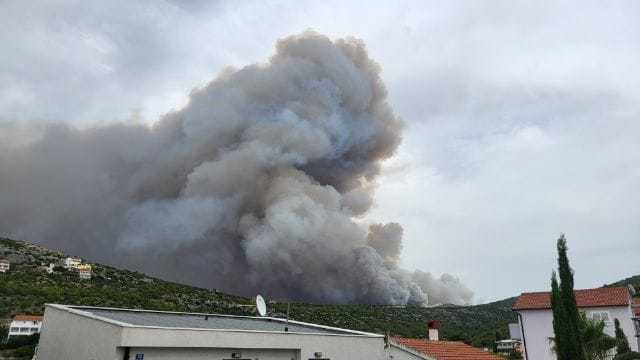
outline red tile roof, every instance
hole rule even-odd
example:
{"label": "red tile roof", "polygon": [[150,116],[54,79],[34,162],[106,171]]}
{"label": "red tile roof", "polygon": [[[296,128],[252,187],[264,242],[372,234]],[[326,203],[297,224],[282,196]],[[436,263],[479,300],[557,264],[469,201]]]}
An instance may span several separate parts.
{"label": "red tile roof", "polygon": [[[615,306],[625,306],[629,304],[629,290],[625,287],[616,287],[614,288],[603,288],[575,290],[576,300],[578,307],[592,307]],[[550,292],[536,292],[534,293],[522,293],[511,309],[516,310],[551,309],[550,298]]]}
{"label": "red tile roof", "polygon": [[438,360],[499,360],[501,358],[493,354],[460,342],[450,341],[430,341],[423,339],[413,339],[394,337],[393,340],[397,343],[414,349]]}
{"label": "red tile roof", "polygon": [[42,321],[43,317],[42,316],[28,315],[17,315],[12,319],[15,321]]}
{"label": "red tile roof", "polygon": [[635,308],[633,310],[634,312],[634,316],[639,317],[640,317],[640,298],[636,298],[634,299],[633,300],[633,305],[631,305]]}

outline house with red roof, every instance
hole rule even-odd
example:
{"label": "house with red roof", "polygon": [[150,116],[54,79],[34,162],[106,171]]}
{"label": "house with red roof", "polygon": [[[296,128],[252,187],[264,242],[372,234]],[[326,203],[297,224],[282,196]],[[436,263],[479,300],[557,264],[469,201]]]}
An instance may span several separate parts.
{"label": "house with red roof", "polygon": [[391,345],[410,349],[424,355],[426,359],[435,360],[497,360],[504,359],[492,353],[466,344],[458,341],[441,341],[438,334],[440,323],[437,321],[431,321],[428,327],[428,339],[424,338],[420,339],[414,338],[409,338],[395,337],[391,339]]}
{"label": "house with red roof", "polygon": [[[534,360],[555,360],[556,357],[552,350],[553,326],[553,316],[551,308],[551,292],[532,292],[521,294],[514,304],[512,308],[518,315],[522,338],[525,359]],[[603,320],[606,326],[604,331],[614,337],[614,319],[619,319],[622,328],[627,336],[632,350],[638,351],[638,341],[636,329],[634,325],[634,310],[629,289],[625,287],[614,287],[612,288],[603,288],[575,290],[576,302],[579,310],[585,312],[588,318],[595,320]]]}
{"label": "house with red roof", "polygon": [[35,334],[40,332],[42,326],[43,320],[43,316],[29,315],[15,315],[10,324],[9,330],[7,338],[18,336],[27,336]]}
{"label": "house with red roof", "polygon": [[425,339],[393,338],[393,342],[413,349],[424,354],[429,358],[436,360],[501,360],[504,359],[494,354],[458,341],[434,341]]}

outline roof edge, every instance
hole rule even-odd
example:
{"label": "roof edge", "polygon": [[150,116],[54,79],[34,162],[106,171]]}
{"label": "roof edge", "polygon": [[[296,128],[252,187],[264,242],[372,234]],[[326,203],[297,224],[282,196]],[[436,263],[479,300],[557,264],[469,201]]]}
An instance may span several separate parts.
{"label": "roof edge", "polygon": [[331,334],[323,333],[310,333],[259,330],[225,329],[192,328],[184,327],[172,327],[137,325],[116,320],[97,315],[81,309],[88,309],[156,313],[183,315],[191,315],[227,317],[260,320],[268,320],[286,323],[286,319],[267,317],[246,316],[219,314],[197,313],[151,310],[118,308],[108,307],[82,306],[55,304],[45,304],[45,308],[50,307],[77,315],[90,318],[125,328],[158,329],[175,330],[198,331],[236,332],[251,333],[289,334],[306,335],[368,337],[383,338],[384,335],[334,327],[302,322],[289,319],[289,323],[318,329],[329,330],[342,333]]}

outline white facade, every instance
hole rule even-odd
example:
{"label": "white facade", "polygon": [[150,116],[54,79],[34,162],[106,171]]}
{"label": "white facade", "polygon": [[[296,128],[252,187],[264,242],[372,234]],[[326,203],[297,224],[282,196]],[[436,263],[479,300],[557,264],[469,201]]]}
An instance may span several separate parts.
{"label": "white facade", "polygon": [[79,265],[75,268],[78,270],[79,278],[82,279],[91,279],[92,275],[92,269],[91,265],[87,264],[81,264],[83,265]]}
{"label": "white facade", "polygon": [[42,319],[37,318],[33,318],[25,319],[18,316],[10,323],[8,335],[8,339],[14,336],[27,336],[35,334],[41,332],[42,323]]}
{"label": "white facade", "polygon": [[[152,360],[225,359],[304,360],[311,359],[390,360],[417,360],[420,356],[403,350],[385,346],[383,335],[360,332],[292,321],[288,323],[289,331],[284,331],[284,319],[163,312],[136,310],[81,307],[46,304],[44,324],[36,356],[38,360],[85,360],[89,359],[112,360]],[[243,326],[229,329],[193,327],[184,326],[200,326],[207,321],[229,324],[241,322]],[[158,320],[164,317],[169,318],[169,326],[159,326]],[[252,330],[243,325],[248,324],[262,330]],[[148,321],[150,325],[140,325],[140,321]]]}
{"label": "white facade", "polygon": [[[538,310],[518,310],[519,316],[519,320],[522,332],[525,359],[534,360],[555,360],[556,356],[551,349],[552,345],[550,339],[554,337],[553,326],[553,315],[551,309],[542,309]],[[620,322],[621,327],[628,339],[632,350],[638,351],[638,344],[634,339],[635,330],[632,320],[632,311],[630,306],[611,306],[613,307],[581,308],[579,309],[586,313],[587,317],[599,319],[605,317],[609,319],[604,321],[606,325],[605,332],[611,336],[615,336],[614,325],[614,319],[617,318]]]}
{"label": "white facade", "polygon": [[7,260],[0,260],[0,272],[3,273],[4,273],[10,270],[10,262]]}
{"label": "white facade", "polygon": [[63,266],[67,269],[77,268],[82,262],[83,261],[79,258],[73,257],[66,257],[63,262]]}

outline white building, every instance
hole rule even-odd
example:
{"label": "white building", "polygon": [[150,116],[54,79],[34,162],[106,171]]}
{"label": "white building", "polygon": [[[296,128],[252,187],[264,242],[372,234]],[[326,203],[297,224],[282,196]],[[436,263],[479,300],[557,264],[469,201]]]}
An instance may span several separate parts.
{"label": "white building", "polygon": [[[555,360],[556,356],[551,349],[551,340],[554,336],[553,327],[553,316],[551,308],[549,292],[540,292],[536,293],[523,293],[514,304],[513,310],[517,312],[521,329],[522,341],[525,359],[536,360]],[[636,330],[633,323],[633,314],[631,297],[628,289],[624,287],[617,288],[603,288],[579,290],[575,291],[577,305],[580,310],[586,313],[587,317],[593,319],[604,320],[606,325],[605,332],[614,337],[614,319],[618,319],[629,341],[632,350],[638,351],[638,342],[636,336]]]}
{"label": "white building", "polygon": [[45,271],[49,274],[53,274],[54,272],[55,264],[51,263],[49,265],[45,267]]}
{"label": "white building", "polygon": [[67,269],[74,269],[78,267],[82,262],[83,261],[79,258],[75,257],[66,257],[63,262],[63,266]]}
{"label": "white building", "polygon": [[640,298],[635,298],[632,307],[633,307],[634,317],[634,322],[636,333],[636,337],[638,344],[638,348],[640,348]]}
{"label": "white building", "polygon": [[26,336],[35,334],[40,332],[43,320],[43,316],[23,315],[16,315],[12,320],[9,327],[8,338],[15,336]]}
{"label": "white building", "polygon": [[4,259],[0,259],[0,271],[1,273],[5,273],[9,271],[10,269],[10,263],[8,260]]}
{"label": "white building", "polygon": [[225,359],[296,360],[311,359],[324,360],[335,359],[366,360],[406,360],[426,359],[415,352],[405,351],[400,347],[386,346],[384,335],[342,329],[275,318],[152,311],[74,306],[47,304],[45,308],[44,325],[36,355],[38,360],[85,360],[89,359],[112,360],[154,360]]}
{"label": "white building", "polygon": [[496,341],[496,352],[501,355],[506,356],[516,352],[521,353],[521,344],[520,340],[514,339],[508,339]]}
{"label": "white building", "polygon": [[91,279],[92,275],[92,269],[91,265],[87,264],[82,264],[75,267],[78,271],[79,277],[81,279]]}

